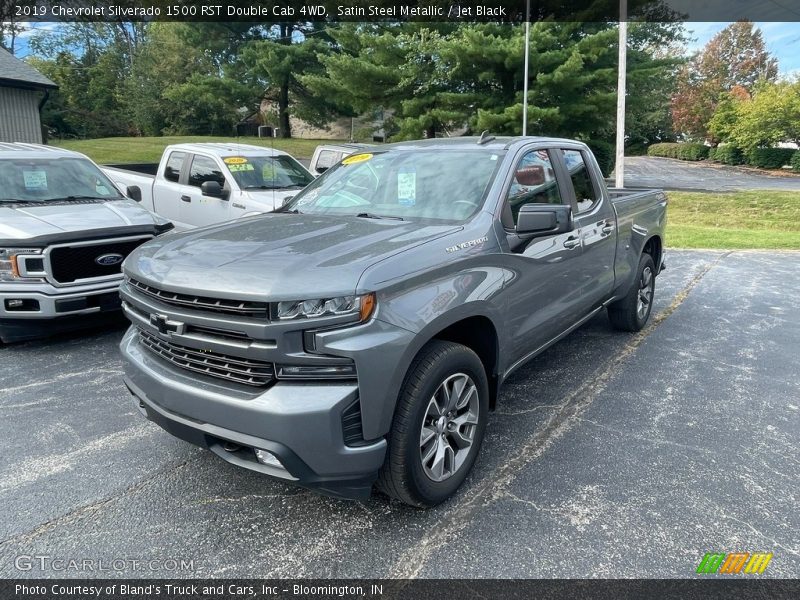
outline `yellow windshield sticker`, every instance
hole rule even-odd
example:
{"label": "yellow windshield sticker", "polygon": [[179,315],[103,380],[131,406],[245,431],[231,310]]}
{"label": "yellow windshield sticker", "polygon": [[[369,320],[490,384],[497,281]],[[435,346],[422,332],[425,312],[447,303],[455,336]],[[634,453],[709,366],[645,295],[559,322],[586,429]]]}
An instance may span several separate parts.
{"label": "yellow windshield sticker", "polygon": [[253,171],[255,170],[253,165],[249,163],[242,164],[238,164],[229,164],[228,166],[229,170],[233,173],[234,172]]}
{"label": "yellow windshield sticker", "polygon": [[241,157],[227,157],[223,159],[224,163],[228,165],[239,165],[243,164],[248,163],[247,158]]}
{"label": "yellow windshield sticker", "polygon": [[374,155],[370,153],[364,153],[362,154],[358,154],[352,155],[342,160],[342,165],[347,165],[354,164],[370,160]]}

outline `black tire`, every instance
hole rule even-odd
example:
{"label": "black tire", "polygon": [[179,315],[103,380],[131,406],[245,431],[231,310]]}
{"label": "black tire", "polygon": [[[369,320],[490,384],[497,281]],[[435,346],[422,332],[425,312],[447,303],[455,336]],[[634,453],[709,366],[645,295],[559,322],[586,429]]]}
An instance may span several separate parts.
{"label": "black tire", "polygon": [[[608,315],[612,325],[617,329],[632,332],[640,331],[646,324],[652,311],[652,306],[655,293],[655,285],[656,273],[654,261],[649,254],[641,254],[635,278],[626,296],[608,307]],[[640,294],[642,303],[640,305]]]}
{"label": "black tire", "polygon": [[[432,507],[442,502],[455,493],[470,471],[478,454],[487,423],[489,404],[488,380],[481,360],[471,349],[456,343],[434,340],[424,347],[411,364],[401,389],[388,441],[387,455],[376,484],[377,488],[387,495],[415,507]],[[431,424],[432,416],[431,408],[436,398],[442,398],[442,386],[455,385],[462,381],[461,376],[466,376],[461,397],[469,396],[469,401],[461,411],[467,406],[477,407],[477,418],[470,411],[466,419],[455,411],[451,423],[446,415],[438,417],[436,426]],[[423,451],[431,447],[422,445],[424,421],[427,431],[442,425],[442,434],[435,433],[432,443],[450,449],[449,458],[454,471],[443,480],[434,481],[436,463],[433,467],[423,465]],[[461,448],[451,445],[448,436],[458,435],[460,441],[462,427],[472,435],[471,445]],[[474,385],[476,398],[470,392],[470,381]],[[477,423],[456,423],[473,418]],[[457,428],[455,435],[448,426]],[[448,461],[442,457],[442,465]]]}

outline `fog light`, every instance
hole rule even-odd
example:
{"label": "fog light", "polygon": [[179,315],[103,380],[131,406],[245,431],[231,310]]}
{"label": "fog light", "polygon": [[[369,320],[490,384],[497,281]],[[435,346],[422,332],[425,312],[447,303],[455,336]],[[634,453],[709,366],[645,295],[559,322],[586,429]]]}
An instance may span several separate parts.
{"label": "fog light", "polygon": [[255,453],[257,458],[259,462],[265,465],[271,466],[283,469],[284,468],[282,464],[278,458],[273,454],[265,450],[255,449]]}
{"label": "fog light", "polygon": [[13,298],[9,299],[6,299],[4,303],[6,311],[26,311],[35,312],[40,310],[40,306],[38,300],[25,298]]}
{"label": "fog light", "polygon": [[278,378],[317,378],[321,379],[328,378],[352,378],[356,376],[356,372],[355,365],[352,364],[348,365],[314,365],[310,366],[290,365],[278,365]]}

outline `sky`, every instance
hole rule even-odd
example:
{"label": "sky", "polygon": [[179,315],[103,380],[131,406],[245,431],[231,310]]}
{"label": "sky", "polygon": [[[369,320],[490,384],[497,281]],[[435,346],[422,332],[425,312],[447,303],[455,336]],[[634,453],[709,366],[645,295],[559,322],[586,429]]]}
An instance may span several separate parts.
{"label": "sky", "polygon": [[[800,76],[800,22],[756,22],[756,26],[761,29],[768,51],[778,59],[780,75],[784,77]],[[730,24],[726,22],[704,22],[702,23],[685,23],[686,29],[696,41],[689,44],[688,51],[692,53],[699,50],[717,33]]]}
{"label": "sky", "polygon": [[[800,77],[800,22],[761,22],[756,24],[762,31],[767,47],[771,54],[778,59],[780,75],[784,77]],[[686,30],[694,40],[688,46],[686,51],[690,54],[700,49],[717,33],[730,23],[724,22],[690,22],[685,24]],[[27,38],[30,32],[26,32],[18,42],[16,56],[23,58],[30,53],[27,44]],[[58,26],[54,23],[38,24],[37,28],[50,29]]]}

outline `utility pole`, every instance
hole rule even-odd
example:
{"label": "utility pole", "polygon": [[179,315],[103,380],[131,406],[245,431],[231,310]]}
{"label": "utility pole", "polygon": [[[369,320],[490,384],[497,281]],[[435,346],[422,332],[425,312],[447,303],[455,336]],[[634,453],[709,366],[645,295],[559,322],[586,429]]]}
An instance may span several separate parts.
{"label": "utility pole", "polygon": [[620,0],[619,33],[618,78],[617,101],[616,136],[615,187],[624,188],[624,156],[626,91],[627,47],[627,0]]}
{"label": "utility pole", "polygon": [[526,0],[525,42],[524,71],[523,96],[522,136],[527,136],[527,119],[528,97],[529,67],[529,53],[530,31],[530,0]]}

